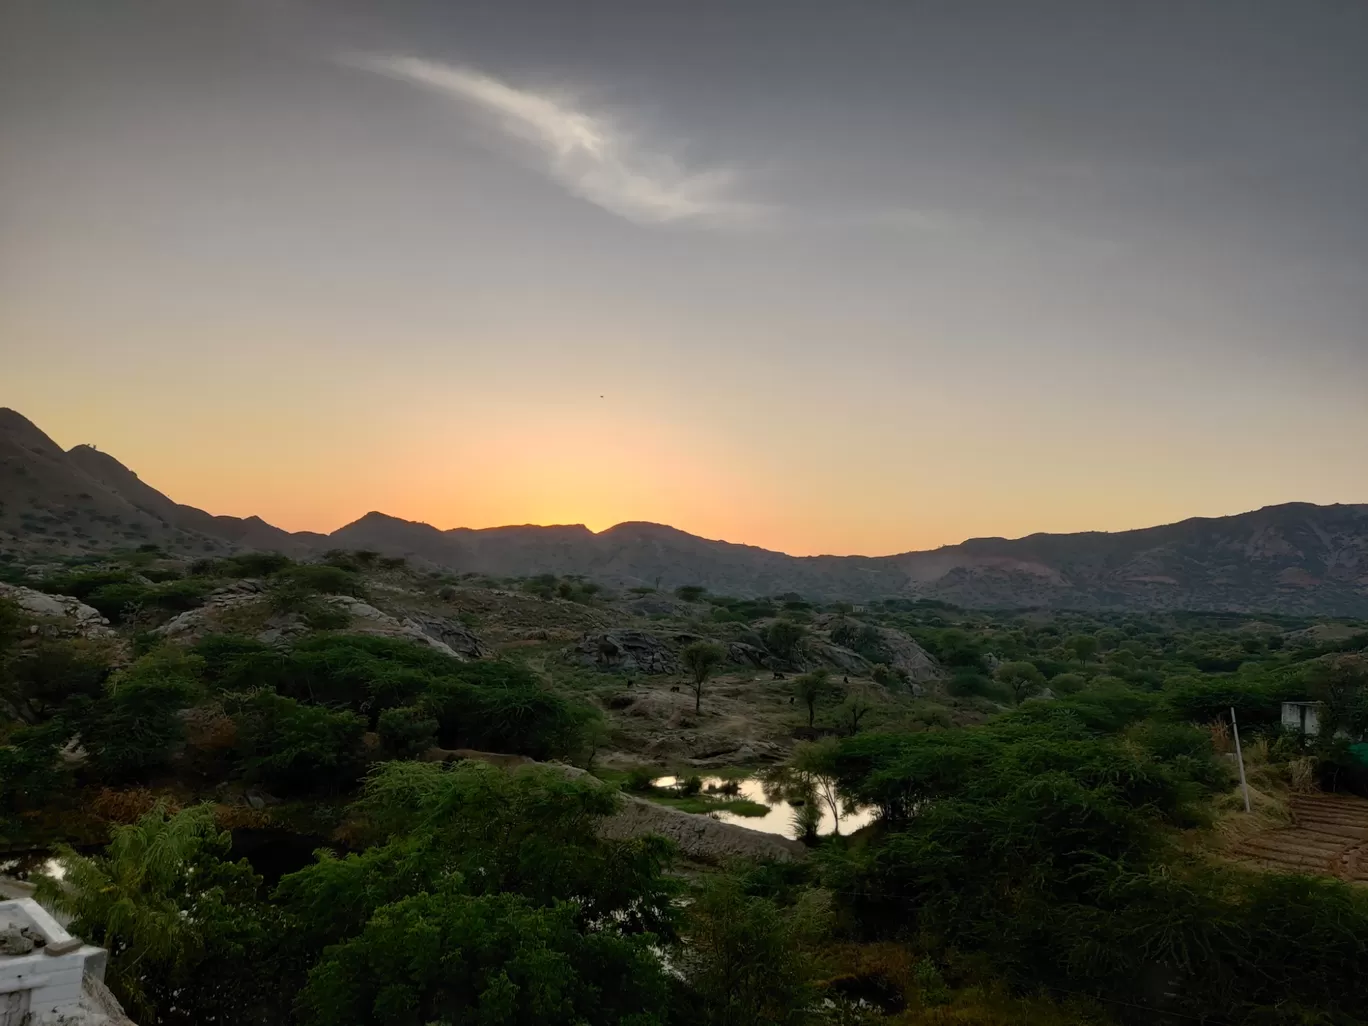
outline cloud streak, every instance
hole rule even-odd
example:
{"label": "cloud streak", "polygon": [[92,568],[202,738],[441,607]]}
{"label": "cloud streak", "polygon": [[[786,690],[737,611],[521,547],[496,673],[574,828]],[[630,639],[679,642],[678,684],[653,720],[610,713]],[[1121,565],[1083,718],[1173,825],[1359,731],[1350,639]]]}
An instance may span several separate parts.
{"label": "cloud streak", "polygon": [[627,220],[646,225],[697,224],[720,227],[750,224],[764,215],[766,208],[737,198],[737,172],[727,168],[695,169],[685,167],[667,153],[649,147],[605,114],[582,109],[565,97],[514,86],[472,68],[413,57],[373,55],[346,59],[345,63],[437,92],[495,121],[503,133],[522,144],[543,172],[571,193]]}

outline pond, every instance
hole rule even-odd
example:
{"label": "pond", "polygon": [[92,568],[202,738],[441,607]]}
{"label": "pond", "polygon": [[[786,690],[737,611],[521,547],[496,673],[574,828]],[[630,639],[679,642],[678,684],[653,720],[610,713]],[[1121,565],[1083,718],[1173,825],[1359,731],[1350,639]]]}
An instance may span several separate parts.
{"label": "pond", "polygon": [[[777,775],[769,779],[758,776],[731,778],[716,776],[702,777],[702,794],[719,799],[744,799],[766,808],[766,812],[760,816],[743,815],[722,809],[705,813],[720,821],[791,838],[800,838],[803,832],[802,821],[810,802],[820,811],[816,833],[823,837],[835,833],[850,834],[869,824],[876,817],[876,809],[865,806],[851,806],[838,802],[841,812],[838,823],[828,801],[821,797],[823,790],[819,783],[815,795],[811,788]],[[652,780],[653,787],[667,793],[678,794],[682,777],[663,776]]]}

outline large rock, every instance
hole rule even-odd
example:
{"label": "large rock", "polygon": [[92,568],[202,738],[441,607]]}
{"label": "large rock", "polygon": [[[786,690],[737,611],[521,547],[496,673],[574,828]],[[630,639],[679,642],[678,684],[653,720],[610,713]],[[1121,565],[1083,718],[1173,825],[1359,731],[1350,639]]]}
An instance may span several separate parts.
{"label": "large rock", "polygon": [[605,838],[621,839],[652,834],[660,835],[674,842],[683,855],[697,860],[718,863],[740,858],[760,860],[791,861],[802,859],[806,854],[806,847],[799,842],[782,836],[716,820],[708,816],[688,813],[633,796],[625,796],[618,812],[603,822],[598,833]]}
{"label": "large rock", "polygon": [[0,599],[7,599],[13,602],[23,611],[33,616],[69,621],[71,632],[80,636],[90,638],[110,637],[115,634],[108,621],[99,611],[71,596],[52,595],[22,586],[0,583]]}
{"label": "large rock", "polygon": [[[347,614],[348,622],[346,628],[351,633],[407,639],[427,646],[462,661],[484,656],[485,651],[478,638],[460,622],[425,613],[411,613],[399,619],[360,599],[349,595],[318,596],[320,603]],[[265,586],[258,581],[244,580],[213,592],[201,607],[182,613],[156,630],[161,636],[191,641],[215,631],[223,613],[237,608],[264,603],[267,598]],[[300,613],[284,611],[273,613],[261,623],[255,635],[258,640],[273,644],[306,634],[310,629]]]}
{"label": "large rock", "polygon": [[896,630],[888,628],[878,628],[882,647],[888,655],[887,663],[892,669],[903,671],[911,682],[921,684],[937,680],[943,676],[940,668],[930,654],[910,638]]}
{"label": "large rock", "polygon": [[678,672],[678,663],[672,648],[661,638],[648,632],[635,630],[620,630],[608,632],[585,634],[575,649],[583,663],[608,671],[640,672],[646,674],[664,674]]}
{"label": "large rock", "polygon": [[[352,633],[402,638],[424,644],[456,659],[465,661],[483,654],[479,641],[462,625],[446,619],[425,614],[410,615],[400,620],[359,599],[348,596],[327,596],[324,601],[352,617],[347,630]],[[461,648],[455,647],[444,638],[456,642]]]}
{"label": "large rock", "polygon": [[[243,579],[216,590],[206,597],[202,605],[179,614],[155,629],[153,633],[162,637],[191,642],[216,631],[216,621],[222,613],[235,608],[257,604],[263,600],[266,586],[263,582],[251,579]],[[286,630],[290,621],[286,618],[274,618],[262,630]]]}
{"label": "large rock", "polygon": [[403,624],[407,627],[417,631],[429,639],[445,646],[458,656],[470,659],[481,658],[487,654],[486,650],[474,633],[458,621],[423,613],[416,613],[405,617]]}

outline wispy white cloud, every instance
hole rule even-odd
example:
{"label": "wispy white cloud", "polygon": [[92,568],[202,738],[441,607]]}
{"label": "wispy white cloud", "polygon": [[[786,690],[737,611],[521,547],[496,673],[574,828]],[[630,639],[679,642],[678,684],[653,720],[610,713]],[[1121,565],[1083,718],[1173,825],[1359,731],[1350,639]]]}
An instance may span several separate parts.
{"label": "wispy white cloud", "polygon": [[568,97],[514,86],[472,68],[413,57],[375,56],[345,57],[345,63],[435,91],[495,120],[504,133],[525,145],[541,169],[570,192],[617,215],[641,224],[698,223],[722,227],[752,223],[767,213],[765,207],[738,198],[738,173],[728,168],[697,169],[684,166],[666,152],[650,146],[606,114],[583,109]]}

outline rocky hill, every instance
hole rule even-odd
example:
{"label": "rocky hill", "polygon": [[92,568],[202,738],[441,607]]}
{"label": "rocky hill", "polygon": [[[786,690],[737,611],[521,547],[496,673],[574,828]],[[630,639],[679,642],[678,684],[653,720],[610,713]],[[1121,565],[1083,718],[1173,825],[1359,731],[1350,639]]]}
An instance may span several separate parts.
{"label": "rocky hill", "polygon": [[796,557],[751,546],[703,539],[661,524],[624,523],[595,534],[582,525],[445,530],[372,512],[328,535],[284,532],[260,519],[216,516],[165,497],[112,457],[85,445],[65,451],[15,411],[0,410],[0,550],[73,553],[151,542],[179,551],[214,553],[244,548],[279,551],[298,557],[334,548],[369,549],[444,571],[506,577],[581,575],[616,587],[701,585],[716,593],[747,596],[795,593],[816,598],[857,601],[896,596],[942,600],[973,608],[1038,606],[1080,609],[1202,609],[1368,616],[1368,505],[1287,504],[1230,517],[1199,519],[1136,531],[976,539],[941,549],[882,557],[840,556]]}

